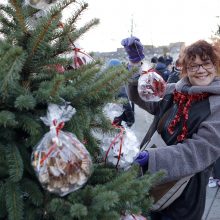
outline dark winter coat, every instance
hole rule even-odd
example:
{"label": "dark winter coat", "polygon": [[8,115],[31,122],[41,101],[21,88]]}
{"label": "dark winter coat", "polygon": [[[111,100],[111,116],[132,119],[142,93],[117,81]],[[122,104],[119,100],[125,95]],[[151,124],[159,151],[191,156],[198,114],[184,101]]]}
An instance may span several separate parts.
{"label": "dark winter coat", "polygon": [[158,62],[155,68],[157,72],[159,72],[163,78],[165,82],[166,81],[167,81],[170,74],[170,72],[167,68],[166,64],[162,63],[163,62]]}
{"label": "dark winter coat", "polygon": [[174,67],[172,72],[170,74],[168,78],[167,83],[174,83],[178,82],[180,78],[180,74],[181,70],[176,67]]}
{"label": "dark winter coat", "polygon": [[[189,175],[194,174],[181,196],[177,199],[166,209],[161,212],[175,220],[201,220],[205,206],[206,188],[212,165],[220,156],[220,136],[219,132],[220,128],[220,78],[218,77],[208,86],[191,86],[187,78],[182,79],[175,84],[168,84],[166,94],[164,98],[161,102],[143,102],[139,97],[135,82],[131,82],[128,87],[128,94],[130,99],[138,105],[146,110],[155,116],[152,126],[149,130],[144,142],[151,136],[156,128],[168,145],[167,147],[148,149],[149,157],[148,171],[154,173],[162,169],[167,171],[167,175],[163,180],[163,182],[168,182],[173,180],[177,180]],[[193,103],[189,112],[189,119],[187,120],[188,130],[188,137],[182,142],[176,143],[176,137],[182,128],[180,121],[179,125],[172,136],[167,131],[167,127],[174,117],[176,113],[177,108],[176,104],[173,104],[172,94],[175,89],[180,92],[185,92],[189,94],[196,94],[204,92],[212,93],[209,97],[201,101]]]}

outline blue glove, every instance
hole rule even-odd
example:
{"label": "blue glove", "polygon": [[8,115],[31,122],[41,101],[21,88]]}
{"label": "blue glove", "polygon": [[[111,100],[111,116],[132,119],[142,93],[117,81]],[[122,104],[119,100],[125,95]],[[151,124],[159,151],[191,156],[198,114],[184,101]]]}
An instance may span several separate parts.
{"label": "blue glove", "polygon": [[143,52],[144,48],[139,38],[135,37],[129,37],[131,38],[126,38],[121,41],[121,45],[124,46],[125,49],[128,55],[129,60],[134,63],[137,63],[144,59],[145,56]]}
{"label": "blue glove", "polygon": [[134,162],[137,163],[142,167],[147,166],[148,165],[149,155],[148,151],[143,151],[141,152],[140,152],[136,159],[135,158]]}

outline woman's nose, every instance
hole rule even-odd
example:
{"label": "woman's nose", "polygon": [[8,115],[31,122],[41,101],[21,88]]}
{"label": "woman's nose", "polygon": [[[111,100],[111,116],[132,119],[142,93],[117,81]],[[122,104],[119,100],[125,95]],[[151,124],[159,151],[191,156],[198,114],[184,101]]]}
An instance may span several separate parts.
{"label": "woman's nose", "polygon": [[197,72],[201,73],[206,72],[206,69],[201,65],[200,64],[198,71]]}

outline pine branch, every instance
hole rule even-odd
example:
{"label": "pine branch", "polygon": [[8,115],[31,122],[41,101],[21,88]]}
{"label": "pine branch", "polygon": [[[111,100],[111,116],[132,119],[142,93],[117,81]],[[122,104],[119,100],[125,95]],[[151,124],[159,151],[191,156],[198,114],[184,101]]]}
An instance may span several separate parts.
{"label": "pine branch", "polygon": [[88,215],[88,212],[87,207],[81,204],[75,203],[75,204],[71,206],[70,211],[70,216],[74,218],[81,219],[81,217],[83,217]]}
{"label": "pine branch", "polygon": [[22,11],[21,2],[20,2],[17,0],[9,0],[10,3],[14,6],[16,15],[16,18],[22,31],[27,34],[28,34],[28,31],[26,27],[25,20],[24,16]]}
{"label": "pine branch", "polygon": [[73,31],[75,30],[75,23],[80,16],[83,11],[87,9],[88,5],[88,3],[83,2],[79,4],[80,6],[81,7],[77,9],[71,14],[73,14],[71,18],[68,18],[66,22],[64,23],[66,24],[62,24],[58,26],[61,27],[62,27],[62,32],[55,34],[53,40],[56,40],[57,38],[66,37],[68,38],[68,34]]}
{"label": "pine branch", "polygon": [[21,95],[16,98],[15,103],[14,103],[16,108],[21,111],[22,110],[29,110],[34,109],[36,105],[36,101],[34,97],[30,94],[26,94],[28,95]]}
{"label": "pine branch", "polygon": [[8,167],[10,177],[10,181],[15,182],[19,182],[17,181],[21,180],[23,173],[23,162],[20,154],[16,146],[12,144],[10,145],[5,146],[5,151],[6,159]]}
{"label": "pine branch", "polygon": [[52,97],[59,96],[59,89],[62,85],[63,87],[63,82],[65,81],[65,77],[64,79],[63,75],[59,75],[61,74],[57,75],[54,79],[52,83],[53,85],[51,89],[50,96]]}
{"label": "pine branch", "polygon": [[18,125],[18,122],[15,117],[15,114],[9,111],[3,111],[5,110],[1,111],[0,112],[0,126],[4,127],[5,128],[12,128]]}
{"label": "pine branch", "polygon": [[25,131],[32,137],[34,138],[36,136],[38,137],[40,133],[41,127],[39,123],[39,120],[37,120],[34,118],[39,116],[35,115],[35,116],[29,113],[24,114],[20,113],[19,112],[16,116],[16,117],[19,122],[19,127],[20,127]]}
{"label": "pine branch", "polygon": [[15,12],[13,8],[11,7],[9,6],[11,5],[0,4],[0,10],[4,12],[4,14],[5,14],[10,18],[14,18],[14,14]]}
{"label": "pine branch", "polygon": [[93,212],[100,213],[104,212],[109,211],[115,207],[116,207],[118,202],[119,202],[119,195],[114,191],[104,191],[106,192],[101,192],[95,196],[94,197],[91,206],[91,211]]}
{"label": "pine branch", "polygon": [[22,195],[22,193],[20,189],[20,187],[17,183],[13,183],[9,181],[7,181],[6,184],[6,204],[8,215],[8,220],[22,220],[24,215]]}
{"label": "pine branch", "polygon": [[2,67],[0,71],[1,76],[0,77],[1,78],[3,78],[2,81],[0,89],[1,92],[3,97],[6,98],[8,94],[9,92],[10,94],[10,85],[13,85],[17,83],[20,78],[19,72],[20,72],[26,59],[26,53],[19,47],[13,47],[1,58],[0,63],[0,64]]}
{"label": "pine branch", "polygon": [[29,179],[25,178],[26,179],[22,179],[21,187],[22,191],[28,194],[28,198],[31,200],[32,204],[33,204],[38,207],[42,205],[43,203],[43,196],[42,192],[39,187],[39,185],[35,182]]}
{"label": "pine branch", "polygon": [[[49,32],[50,34],[50,29],[53,22],[57,20],[56,25],[51,29],[55,29],[57,26],[59,18],[61,11],[71,4],[72,3],[76,1],[74,0],[70,0],[66,1],[63,1],[65,2],[56,5],[56,6],[52,8],[48,14],[48,17],[41,28],[40,28],[41,30],[37,36],[37,37],[33,43],[33,44],[32,48],[30,52],[29,59],[31,59],[34,55],[37,50],[42,42],[44,42],[46,35],[48,35]],[[44,20],[43,18],[42,20]]]}
{"label": "pine branch", "polygon": [[0,218],[3,218],[4,220],[4,216],[5,217],[7,213],[6,209],[6,205],[5,190],[5,185],[2,180],[0,183]]}

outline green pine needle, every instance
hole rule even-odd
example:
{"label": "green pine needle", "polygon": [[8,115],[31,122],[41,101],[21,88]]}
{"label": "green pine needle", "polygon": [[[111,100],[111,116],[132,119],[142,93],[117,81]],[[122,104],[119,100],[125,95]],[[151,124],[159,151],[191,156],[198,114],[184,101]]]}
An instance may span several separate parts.
{"label": "green pine needle", "polygon": [[12,144],[10,145],[5,146],[5,151],[6,159],[8,167],[8,169],[10,177],[9,177],[12,182],[19,182],[17,181],[21,180],[23,173],[23,162],[20,154],[16,146]]}

